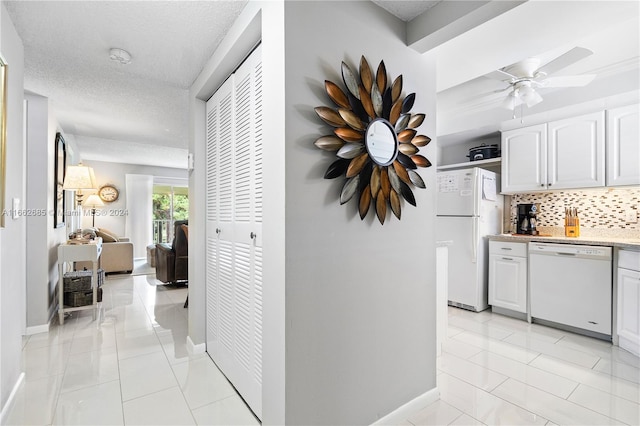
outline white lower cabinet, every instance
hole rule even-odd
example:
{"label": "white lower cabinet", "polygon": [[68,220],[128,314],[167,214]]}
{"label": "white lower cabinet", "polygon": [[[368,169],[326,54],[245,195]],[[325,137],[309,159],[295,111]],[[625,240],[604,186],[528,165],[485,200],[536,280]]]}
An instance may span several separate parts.
{"label": "white lower cabinet", "polygon": [[640,356],[640,252],[624,250],[620,250],[618,254],[617,285],[618,289],[617,312],[617,331],[619,342],[619,346],[639,356]]}
{"label": "white lower cabinet", "polygon": [[514,243],[495,241],[490,241],[489,262],[489,304],[495,307],[498,307],[521,313],[527,313],[527,245],[524,243]]}

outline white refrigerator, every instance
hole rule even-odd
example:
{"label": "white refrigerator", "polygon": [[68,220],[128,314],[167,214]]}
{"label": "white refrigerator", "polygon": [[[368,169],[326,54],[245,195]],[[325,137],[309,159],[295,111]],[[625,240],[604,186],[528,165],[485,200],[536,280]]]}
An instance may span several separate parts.
{"label": "white refrigerator", "polygon": [[436,233],[438,241],[449,241],[448,294],[449,305],[479,312],[488,308],[488,236],[502,233],[503,211],[503,196],[499,195],[499,175],[490,171],[478,168],[470,168],[458,170],[437,172],[437,228]]}

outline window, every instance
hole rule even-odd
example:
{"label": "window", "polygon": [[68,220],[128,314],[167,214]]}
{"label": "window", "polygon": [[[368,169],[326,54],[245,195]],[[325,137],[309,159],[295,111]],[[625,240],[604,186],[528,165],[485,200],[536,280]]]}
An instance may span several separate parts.
{"label": "window", "polygon": [[153,210],[153,235],[154,243],[172,243],[174,228],[173,223],[177,220],[187,220],[189,212],[188,188],[183,186],[163,185],[154,185],[152,198]]}

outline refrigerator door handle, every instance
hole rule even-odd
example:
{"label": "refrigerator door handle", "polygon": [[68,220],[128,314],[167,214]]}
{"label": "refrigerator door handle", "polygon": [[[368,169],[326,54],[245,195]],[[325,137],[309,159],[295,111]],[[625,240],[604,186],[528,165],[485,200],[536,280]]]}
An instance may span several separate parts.
{"label": "refrigerator door handle", "polygon": [[478,239],[478,235],[479,229],[478,227],[479,217],[475,216],[477,217],[473,217],[472,222],[472,259],[472,263],[477,263]]}

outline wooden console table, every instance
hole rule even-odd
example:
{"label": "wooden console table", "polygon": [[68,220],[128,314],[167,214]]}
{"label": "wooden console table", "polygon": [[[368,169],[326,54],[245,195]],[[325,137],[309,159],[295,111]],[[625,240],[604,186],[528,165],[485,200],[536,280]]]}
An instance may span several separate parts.
{"label": "wooden console table", "polygon": [[[98,238],[87,244],[70,244],[66,243],[58,245],[58,257],[59,279],[58,291],[59,301],[58,313],[60,325],[64,324],[64,313],[68,312],[93,309],[93,320],[97,319],[96,318],[98,279],[97,280],[98,262],[102,249],[102,239]],[[93,302],[91,305],[64,308],[64,278],[65,262],[74,262],[77,261],[92,261],[92,275],[91,282],[93,294]]]}

